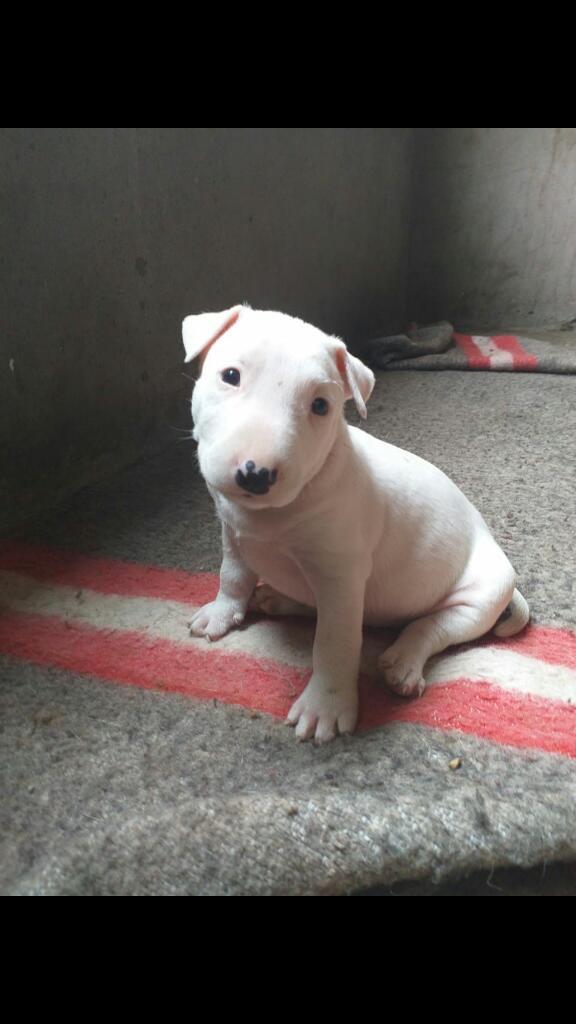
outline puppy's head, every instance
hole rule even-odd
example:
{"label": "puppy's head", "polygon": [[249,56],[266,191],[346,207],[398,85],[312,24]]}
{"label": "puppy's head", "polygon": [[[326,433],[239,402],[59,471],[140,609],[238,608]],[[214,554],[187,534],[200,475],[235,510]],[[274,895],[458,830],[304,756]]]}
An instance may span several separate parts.
{"label": "puppy's head", "polygon": [[225,311],[188,316],[183,323],[183,338],[187,362],[199,357],[202,371],[193,391],[192,412],[201,473],[212,488],[247,508],[281,507],[291,503],[322,467],[336,439],[344,401],[353,397],[361,416],[366,417],[366,403],[374,384],[374,374],[346,349],[345,343],[298,319],[277,312],[253,310],[247,306],[237,306]]}

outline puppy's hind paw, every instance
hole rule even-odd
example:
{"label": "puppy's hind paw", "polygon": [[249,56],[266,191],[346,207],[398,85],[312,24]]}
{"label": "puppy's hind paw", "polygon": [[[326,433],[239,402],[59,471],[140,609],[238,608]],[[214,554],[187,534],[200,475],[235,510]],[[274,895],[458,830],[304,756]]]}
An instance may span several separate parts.
{"label": "puppy's hind paw", "polygon": [[249,610],[272,616],[307,615],[313,616],[315,613],[314,609],[295,601],[275,590],[270,584],[260,584],[255,589],[249,602]]}
{"label": "puppy's hind paw", "polygon": [[394,651],[394,644],[378,658],[378,669],[388,687],[397,694],[405,697],[422,696],[425,690],[426,685],[422,672],[422,666],[407,655]]}

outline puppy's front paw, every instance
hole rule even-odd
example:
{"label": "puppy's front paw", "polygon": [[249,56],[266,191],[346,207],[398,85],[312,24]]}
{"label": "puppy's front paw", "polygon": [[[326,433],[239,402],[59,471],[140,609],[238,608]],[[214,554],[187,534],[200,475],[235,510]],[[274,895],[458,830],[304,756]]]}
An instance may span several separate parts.
{"label": "puppy's front paw", "polygon": [[337,734],[353,733],[356,724],[358,713],[358,697],[356,684],[342,688],[337,688],[323,683],[313,675],[304,691],[291,708],[287,717],[287,723],[295,727],[295,735],[300,740],[314,738],[317,743],[325,743],[335,738]]}
{"label": "puppy's front paw", "polygon": [[232,629],[243,622],[245,614],[244,607],[234,602],[216,599],[216,600],[204,606],[196,612],[189,624],[190,634],[196,636],[203,636],[209,641],[220,639]]}
{"label": "puppy's front paw", "polygon": [[394,650],[394,644],[378,658],[378,669],[383,676],[387,686],[399,695],[407,697],[423,695],[426,685],[423,677],[421,664],[403,652]]}

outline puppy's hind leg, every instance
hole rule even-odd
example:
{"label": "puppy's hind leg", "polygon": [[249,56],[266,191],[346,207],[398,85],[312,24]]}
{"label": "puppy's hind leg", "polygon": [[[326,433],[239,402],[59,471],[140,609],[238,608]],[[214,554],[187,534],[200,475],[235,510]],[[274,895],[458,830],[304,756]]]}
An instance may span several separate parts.
{"label": "puppy's hind leg", "polygon": [[512,599],[514,594],[514,575],[512,571],[496,585],[484,582],[455,592],[446,599],[443,607],[414,621],[404,628],[397,639],[379,658],[378,666],[388,686],[402,696],[422,695],[425,689],[424,668],[429,658],[450,646],[479,638],[489,631]]}
{"label": "puppy's hind leg", "polygon": [[250,600],[248,610],[258,612],[272,616],[300,616],[316,618],[316,608],[297,601],[280,593],[268,584],[261,584],[256,587]]}

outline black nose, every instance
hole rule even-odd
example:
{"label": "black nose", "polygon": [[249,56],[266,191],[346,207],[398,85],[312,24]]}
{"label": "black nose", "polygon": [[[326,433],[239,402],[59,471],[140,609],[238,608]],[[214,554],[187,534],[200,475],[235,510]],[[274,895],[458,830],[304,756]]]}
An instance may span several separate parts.
{"label": "black nose", "polygon": [[256,471],[256,467],[254,462],[250,460],[245,463],[245,471],[238,469],[235,478],[237,484],[246,491],[252,494],[266,494],[269,490],[270,486],[274,484],[277,478],[277,469],[271,470],[264,467]]}

